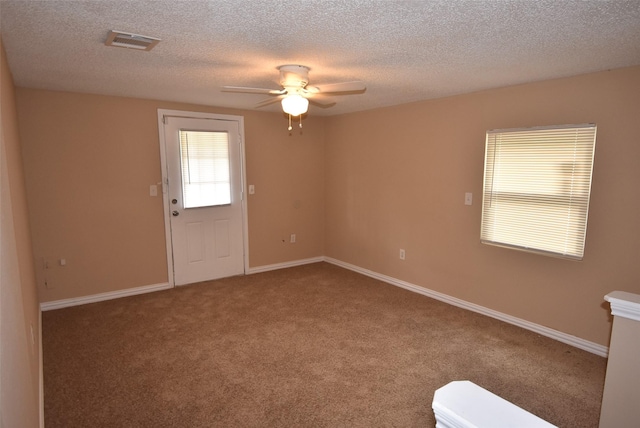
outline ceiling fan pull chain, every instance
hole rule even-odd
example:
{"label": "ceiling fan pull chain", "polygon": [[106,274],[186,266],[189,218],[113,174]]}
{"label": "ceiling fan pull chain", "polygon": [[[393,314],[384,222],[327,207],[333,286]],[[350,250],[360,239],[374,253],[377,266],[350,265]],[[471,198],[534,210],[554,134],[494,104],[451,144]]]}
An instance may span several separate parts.
{"label": "ceiling fan pull chain", "polygon": [[299,117],[299,128],[302,128],[302,113]]}
{"label": "ceiling fan pull chain", "polygon": [[288,130],[291,131],[292,129],[291,120],[291,116],[289,113],[288,118],[289,123]]}

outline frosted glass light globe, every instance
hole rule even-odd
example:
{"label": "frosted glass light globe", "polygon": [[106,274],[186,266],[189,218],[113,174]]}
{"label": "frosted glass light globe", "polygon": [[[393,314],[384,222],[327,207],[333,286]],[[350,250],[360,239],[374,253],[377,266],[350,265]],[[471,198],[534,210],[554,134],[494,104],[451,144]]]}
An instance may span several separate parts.
{"label": "frosted glass light globe", "polygon": [[297,94],[293,94],[295,95],[290,95],[282,99],[281,103],[284,112],[292,116],[298,116],[307,112],[309,103],[307,99]]}

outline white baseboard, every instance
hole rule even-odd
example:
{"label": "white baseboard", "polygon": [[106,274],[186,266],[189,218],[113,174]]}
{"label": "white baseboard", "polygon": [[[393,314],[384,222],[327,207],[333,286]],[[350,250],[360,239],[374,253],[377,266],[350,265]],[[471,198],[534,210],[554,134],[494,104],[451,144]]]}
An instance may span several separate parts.
{"label": "white baseboard", "polygon": [[[461,308],[482,314],[537,333],[543,336],[548,337],[600,356],[608,357],[608,347],[537,324],[472,303],[432,290],[335,259],[323,256],[250,268],[245,274],[253,274],[319,262],[324,261],[408,290]],[[75,298],[40,303],[41,311],[53,310],[62,308],[147,293],[172,288],[169,282],[151,285]]]}
{"label": "white baseboard", "polygon": [[[40,307],[41,311],[45,311],[58,309],[119,298],[158,291],[172,288],[169,282],[144,286],[110,292],[101,293],[92,295],[40,303]],[[251,274],[286,268],[291,267],[320,262],[324,261],[324,257],[319,257],[304,259],[281,263],[250,268],[246,274]]]}
{"label": "white baseboard", "polygon": [[264,272],[286,268],[298,266],[308,264],[316,263],[326,261],[323,256],[318,257],[303,259],[287,262],[260,266],[251,268],[250,267],[246,274],[252,274]]}
{"label": "white baseboard", "polygon": [[150,285],[115,291],[96,294],[92,295],[41,303],[40,306],[41,311],[45,311],[80,305],[125,297],[153,292],[172,288],[169,283],[161,283]]}
{"label": "white baseboard", "polygon": [[351,270],[382,281],[455,306],[497,319],[537,333],[586,351],[606,358],[608,354],[608,347],[592,342],[537,324],[478,305],[441,293],[418,286],[398,279],[375,272],[329,257],[325,257],[324,260],[329,263]]}
{"label": "white baseboard", "polygon": [[[86,304],[147,293],[171,288],[173,287],[168,283],[157,284],[98,294],[41,303],[40,306],[41,311],[45,311]],[[269,265],[260,266],[249,269],[245,274],[252,274],[274,270],[298,266],[306,264],[316,263],[324,261],[324,257],[320,257],[310,258]]]}

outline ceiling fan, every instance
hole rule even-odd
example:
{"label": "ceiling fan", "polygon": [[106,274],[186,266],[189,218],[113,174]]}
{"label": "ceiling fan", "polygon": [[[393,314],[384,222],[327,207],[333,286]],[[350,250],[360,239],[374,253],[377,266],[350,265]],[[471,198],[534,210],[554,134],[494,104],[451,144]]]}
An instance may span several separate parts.
{"label": "ceiling fan", "polygon": [[234,92],[258,94],[266,94],[270,97],[257,103],[256,108],[263,107],[280,101],[284,112],[289,115],[289,130],[291,130],[291,117],[300,116],[300,127],[302,127],[301,116],[307,112],[309,103],[322,108],[332,107],[336,103],[326,95],[343,95],[363,93],[366,89],[364,82],[358,81],[317,85],[310,86],[308,75],[311,68],[301,65],[283,65],[278,67],[280,74],[279,82],[282,89],[273,89],[231,86],[223,86],[222,90],[226,92]]}

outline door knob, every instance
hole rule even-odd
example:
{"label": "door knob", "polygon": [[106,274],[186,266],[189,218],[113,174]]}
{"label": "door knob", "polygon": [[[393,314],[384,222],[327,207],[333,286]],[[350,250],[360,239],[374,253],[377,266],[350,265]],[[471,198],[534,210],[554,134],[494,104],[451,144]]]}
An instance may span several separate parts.
{"label": "door knob", "polygon": [[172,215],[174,216],[178,216],[179,214],[179,212],[177,211],[172,211]]}

